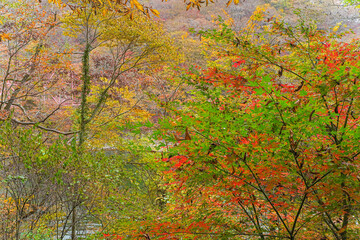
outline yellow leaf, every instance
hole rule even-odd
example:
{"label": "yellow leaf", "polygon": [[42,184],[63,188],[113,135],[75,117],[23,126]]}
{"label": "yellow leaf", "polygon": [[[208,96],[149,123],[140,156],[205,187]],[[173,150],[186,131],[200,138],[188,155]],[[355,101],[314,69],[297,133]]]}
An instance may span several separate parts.
{"label": "yellow leaf", "polygon": [[339,27],[341,26],[342,22],[338,23],[337,24],[333,29],[334,32],[338,31]]}
{"label": "yellow leaf", "polygon": [[234,4],[236,5],[239,4],[239,0],[234,0]]}
{"label": "yellow leaf", "polygon": [[180,37],[183,39],[187,38],[188,34],[187,32]]}
{"label": "yellow leaf", "polygon": [[1,39],[4,40],[10,40],[11,39],[10,35],[6,33],[2,33],[0,36]]}
{"label": "yellow leaf", "polygon": [[106,16],[108,12],[106,8],[103,8],[102,14],[104,15],[102,16]]}
{"label": "yellow leaf", "polygon": [[227,7],[231,4],[232,0],[229,0],[227,3]]}
{"label": "yellow leaf", "polygon": [[186,11],[190,9],[189,8],[191,7],[191,4],[189,2],[186,7]]}
{"label": "yellow leaf", "polygon": [[143,12],[144,12],[144,9],[142,5],[136,0],[132,0],[132,2],[135,6],[136,8]]}
{"label": "yellow leaf", "polygon": [[154,9],[150,9],[150,10],[155,16],[159,17],[159,13],[160,14],[158,10]]}

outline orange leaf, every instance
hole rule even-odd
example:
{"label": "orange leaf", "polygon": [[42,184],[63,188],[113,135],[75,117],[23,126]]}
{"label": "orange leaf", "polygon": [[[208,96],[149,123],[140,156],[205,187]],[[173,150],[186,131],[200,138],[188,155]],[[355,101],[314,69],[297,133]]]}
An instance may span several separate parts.
{"label": "orange leaf", "polygon": [[150,9],[150,10],[155,16],[159,17],[159,13],[160,14],[158,10],[154,9]]}

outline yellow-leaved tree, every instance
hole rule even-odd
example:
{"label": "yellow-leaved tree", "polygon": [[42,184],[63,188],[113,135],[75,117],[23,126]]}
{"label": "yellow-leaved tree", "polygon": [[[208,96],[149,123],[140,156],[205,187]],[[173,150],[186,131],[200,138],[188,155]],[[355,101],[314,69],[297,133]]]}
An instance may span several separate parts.
{"label": "yellow-leaved tree", "polygon": [[[124,82],[131,78],[135,81],[143,75],[151,72],[163,66],[166,62],[173,61],[179,58],[171,38],[165,33],[160,23],[154,21],[139,13],[136,19],[132,20],[114,11],[103,14],[97,14],[96,10],[90,6],[84,5],[80,12],[71,12],[62,20],[65,24],[66,34],[77,38],[78,48],[82,52],[81,73],[80,107],[78,110],[79,146],[84,143],[88,125],[92,122],[96,125],[104,126],[121,116],[130,109],[137,110],[145,121],[149,115],[141,111],[139,94],[135,94],[131,89],[124,88]],[[114,108],[115,102],[121,103],[121,107]],[[106,115],[107,120],[103,119]],[[101,131],[106,130],[102,127]],[[102,120],[97,119],[99,116]]]}
{"label": "yellow-leaved tree", "polygon": [[[119,150],[124,152],[124,132],[120,130],[125,122],[142,123],[149,119],[151,115],[141,101],[147,97],[140,92],[142,79],[165,65],[166,63],[180,61],[181,57],[177,53],[172,40],[166,33],[159,22],[154,21],[140,12],[132,13],[136,16],[132,19],[113,9],[108,9],[101,12],[90,4],[83,4],[75,11],[71,11],[62,18],[65,34],[73,38],[72,43],[81,57],[81,61],[74,60],[74,65],[78,67],[79,84],[78,89],[78,100],[69,110],[69,114],[73,116],[74,121],[73,130],[77,132],[77,154],[81,156],[86,151],[90,150],[96,152],[108,147]],[[85,184],[75,183],[71,192],[72,204],[72,239],[76,237],[76,223],[81,211],[76,211],[79,205],[86,205],[89,200],[82,197],[84,186],[90,184],[88,179]],[[108,186],[113,191],[116,184],[113,179],[109,180],[112,174],[107,174],[103,167],[114,169],[118,169],[118,165],[99,167],[102,163],[94,163],[88,162],[90,168],[97,166],[90,174],[94,174],[90,179],[100,180],[104,184],[93,185],[106,190]],[[73,177],[83,173],[84,166],[80,166],[73,171]],[[122,193],[117,197],[123,197],[127,193]],[[106,198],[101,197],[106,203]]]}

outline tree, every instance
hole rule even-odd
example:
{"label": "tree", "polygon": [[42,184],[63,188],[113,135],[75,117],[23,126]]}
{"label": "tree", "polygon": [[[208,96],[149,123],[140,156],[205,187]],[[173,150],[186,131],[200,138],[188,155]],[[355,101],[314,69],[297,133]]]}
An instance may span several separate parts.
{"label": "tree", "polygon": [[[155,171],[146,163],[150,157],[144,157],[137,148],[136,157],[125,157],[123,152],[132,141],[119,141],[124,135],[121,129],[125,122],[145,122],[150,115],[140,101],[142,97],[122,81],[127,78],[143,76],[161,66],[170,59],[176,58],[176,49],[159,24],[139,14],[133,21],[111,9],[98,15],[98,9],[86,4],[77,12],[70,12],[67,16],[52,14],[39,4],[21,6],[15,3],[6,5],[2,10],[6,13],[2,19],[4,26],[1,43],[8,58],[2,58],[5,71],[1,105],[3,109],[1,143],[4,147],[1,152],[2,160],[4,164],[1,172],[2,186],[6,193],[0,197],[4,203],[3,237],[19,239],[23,237],[32,238],[40,237],[45,232],[42,228],[48,229],[48,234],[62,239],[72,230],[72,238],[76,239],[77,229],[83,218],[96,212],[99,218],[108,219],[113,212],[107,211],[111,199],[117,199],[115,205],[122,199],[128,201],[128,196],[135,202],[145,196],[144,206],[149,206],[157,201],[157,188]],[[66,88],[68,73],[76,76],[76,61],[73,57],[73,51],[60,51],[71,42],[65,37],[58,37],[59,43],[52,42],[55,38],[51,34],[58,24],[59,19],[64,27],[60,30],[73,35],[80,33],[74,48],[79,47],[82,57],[80,76],[83,84],[82,92],[72,93],[79,101],[72,97],[73,102],[67,105],[66,115],[58,115],[61,105],[49,111],[50,98],[61,99],[61,94],[70,97]],[[56,120],[63,120],[72,114],[74,119],[72,132],[58,130]],[[55,140],[59,137],[48,134],[44,135],[28,126],[34,127],[64,135],[70,135],[69,139]],[[113,148],[118,148],[116,157],[107,155],[106,149],[101,148],[109,145]],[[114,178],[103,170],[111,165],[111,174],[120,174],[119,178]],[[126,195],[125,191],[138,187],[139,182],[143,188]],[[114,190],[118,191],[123,190],[125,194],[111,194]],[[133,210],[127,207],[129,216],[134,216]],[[73,32],[65,26],[70,26],[79,32]],[[112,139],[106,139],[110,134],[114,135]],[[80,103],[80,108],[76,112],[77,104]],[[98,57],[107,61],[97,61]],[[18,19],[20,15],[28,17]],[[62,88],[55,89],[56,84]]]}
{"label": "tree", "polygon": [[187,102],[174,102],[166,106],[172,115],[162,120],[158,134],[166,141],[173,142],[167,157],[163,159],[169,188],[168,214],[161,217],[144,232],[150,236],[161,236],[163,240],[171,237],[186,236],[206,239],[210,236],[223,239],[247,238],[320,239],[351,239],[359,234],[356,223],[359,182],[359,171],[357,167],[359,159],[359,80],[358,40],[346,44],[338,39],[344,35],[333,32],[328,33],[317,29],[316,25],[299,17],[297,25],[288,24],[283,20],[266,16],[264,8],[259,7],[244,30],[237,33],[220,21],[219,28],[203,32],[212,62],[206,70],[195,66],[177,75],[195,88]]}
{"label": "tree", "polygon": [[[114,10],[121,14],[129,15],[132,20],[139,10],[149,18],[151,13],[159,18],[159,11],[136,0],[126,0],[108,1],[94,0],[86,2],[87,1],[79,1],[75,0],[75,1],[66,2],[59,0],[52,0],[51,2],[56,4],[60,6],[69,6],[73,10],[79,8],[79,3],[87,3],[91,4],[93,8],[105,10],[105,11],[110,10]],[[200,1],[202,0],[189,0],[184,2],[186,6],[186,10],[193,8],[197,8],[198,10],[205,5],[206,6],[211,3],[215,2],[212,0]],[[233,2],[236,6],[240,1],[238,0],[230,0],[226,3],[228,7]],[[162,2],[167,2],[167,0],[162,0]]]}
{"label": "tree", "polygon": [[[152,21],[140,15],[132,21],[114,11],[101,14],[96,14],[96,10],[90,6],[85,5],[80,13],[71,12],[69,16],[65,17],[64,21],[73,31],[72,35],[80,32],[85,42],[82,58],[82,77],[81,104],[79,114],[79,145],[82,145],[85,139],[85,131],[86,125],[92,121],[102,109],[111,90],[120,81],[120,77],[128,72],[139,69],[155,69],[175,56],[175,52],[171,49],[172,41],[166,35],[159,24]],[[109,64],[100,75],[100,79],[92,79],[90,61],[90,53],[96,48],[109,58]],[[91,91],[92,85],[97,85],[98,92],[91,109],[87,98],[92,94],[97,94]],[[118,25],[120,20],[123,25]]]}
{"label": "tree", "polygon": [[19,128],[15,128],[10,120],[1,123],[0,128],[2,133],[0,137],[1,155],[1,169],[0,174],[2,191],[0,195],[1,203],[1,218],[0,222],[2,239],[24,239],[49,238],[54,235],[63,240],[62,234],[56,235],[64,229],[66,229],[66,214],[64,217],[66,206],[66,201],[64,201],[69,184],[69,173],[72,169],[73,156],[70,147],[65,139],[54,140],[51,144],[43,144],[49,139],[42,134],[39,134],[36,127],[28,129]]}
{"label": "tree", "polygon": [[[95,148],[89,138],[89,133],[93,132],[93,138],[102,133],[107,137],[111,135],[121,138],[120,133],[116,131],[121,125],[117,118],[126,116],[132,122],[137,121],[134,117],[143,123],[150,115],[139,106],[139,99],[135,101],[132,93],[125,88],[121,89],[117,86],[121,85],[121,77],[132,72],[142,70],[148,72],[157,68],[176,55],[172,46],[172,41],[165,33],[159,24],[139,14],[132,20],[114,10],[97,13],[98,9],[88,4],[84,4],[75,12],[71,11],[63,20],[67,27],[69,35],[78,37],[82,41],[81,78],[80,105],[78,111],[78,133],[77,150],[80,157],[87,148]],[[77,183],[73,190],[76,196],[72,207],[72,239],[75,239],[76,225],[76,208],[81,200],[78,196],[80,192]],[[107,58],[102,64],[104,69],[97,76],[93,74],[91,56]],[[119,147],[112,142],[102,139],[100,147],[108,146]],[[130,101],[121,106],[120,101]],[[96,48],[97,54],[92,54]],[[118,105],[118,111],[114,108]]]}
{"label": "tree", "polygon": [[1,7],[2,17],[1,51],[2,57],[0,63],[2,67],[1,75],[0,102],[1,120],[4,121],[9,117],[14,124],[26,126],[36,126],[41,129],[58,133],[62,133],[48,123],[51,118],[60,108],[63,102],[59,103],[51,100],[58,95],[56,87],[60,87],[59,81],[65,74],[65,69],[70,66],[66,56],[68,52],[66,49],[55,49],[56,42],[49,43],[54,40],[52,37],[57,31],[58,21],[55,16],[39,5],[25,1],[21,3],[10,3]]}

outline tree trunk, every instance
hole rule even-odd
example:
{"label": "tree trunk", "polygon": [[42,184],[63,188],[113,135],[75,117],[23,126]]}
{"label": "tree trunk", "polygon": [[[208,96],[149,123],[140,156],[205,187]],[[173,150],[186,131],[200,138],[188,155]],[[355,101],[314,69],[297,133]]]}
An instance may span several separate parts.
{"label": "tree trunk", "polygon": [[[89,110],[87,102],[87,98],[90,91],[90,87],[89,64],[89,57],[91,49],[91,44],[87,43],[83,54],[82,63],[82,80],[83,82],[81,95],[80,116],[79,138],[78,147],[79,155],[81,155],[82,147],[86,137],[86,126],[88,122],[88,114]],[[76,213],[77,203],[75,199],[78,192],[78,186],[76,183],[74,186],[74,192],[73,197],[75,198],[72,204],[73,204],[71,232],[71,239],[74,240],[76,239],[76,224],[77,218]],[[74,174],[76,177],[76,169]]]}

